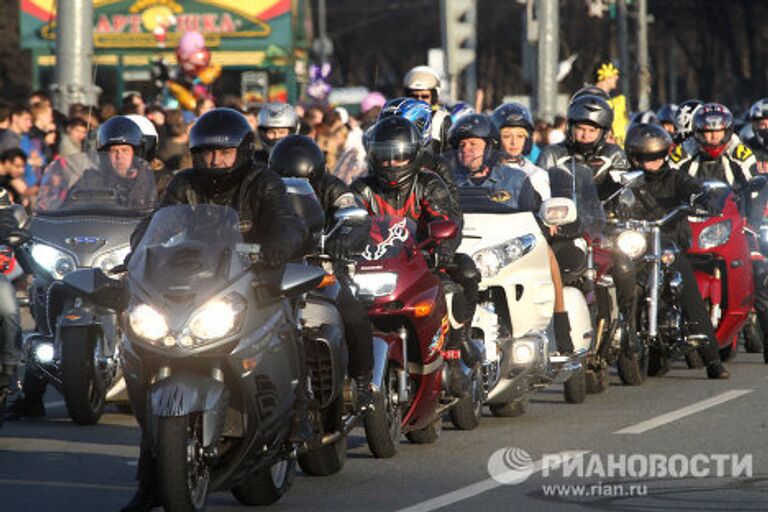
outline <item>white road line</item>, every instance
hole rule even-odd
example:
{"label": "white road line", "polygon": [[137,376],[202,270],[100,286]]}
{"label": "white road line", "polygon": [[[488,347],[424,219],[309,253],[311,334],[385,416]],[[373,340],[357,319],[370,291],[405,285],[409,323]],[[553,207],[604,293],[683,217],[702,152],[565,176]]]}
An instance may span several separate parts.
{"label": "white road line", "polygon": [[128,485],[118,485],[98,484],[75,482],[47,481],[24,480],[4,479],[0,479],[0,485],[8,485],[17,486],[21,485],[35,487],[46,486],[68,488],[70,488],[105,490],[128,491],[132,490],[136,488]]}
{"label": "white road line", "polygon": [[[430,512],[456,503],[473,497],[504,485],[493,478],[486,479],[445,494],[405,508],[401,509],[395,512]],[[571,451],[560,453],[560,463],[575,458],[581,457],[589,453],[589,451]],[[542,471],[542,458],[534,462],[532,475]]]}
{"label": "white road line", "polygon": [[4,437],[0,437],[0,451],[8,451],[34,453],[45,452],[67,453],[78,454],[104,455],[129,458],[138,458],[139,452],[139,447],[125,445],[92,443],[36,438]]}
{"label": "white road line", "polygon": [[712,397],[671,412],[660,415],[650,419],[614,432],[614,434],[640,434],[661,426],[668,424],[677,420],[715,406],[740,397],[755,391],[752,389],[735,389]]}

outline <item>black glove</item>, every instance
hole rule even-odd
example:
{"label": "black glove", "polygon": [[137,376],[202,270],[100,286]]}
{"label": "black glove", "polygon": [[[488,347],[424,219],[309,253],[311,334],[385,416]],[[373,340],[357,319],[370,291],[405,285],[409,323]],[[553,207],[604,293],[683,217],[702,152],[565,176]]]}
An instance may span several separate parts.
{"label": "black glove", "polygon": [[326,252],[333,260],[343,260],[348,258],[351,248],[351,241],[348,235],[339,235],[333,237],[327,241],[325,246]]}
{"label": "black glove", "polygon": [[261,260],[264,265],[275,268],[279,267],[285,264],[288,258],[286,251],[282,247],[265,247],[261,254]]}

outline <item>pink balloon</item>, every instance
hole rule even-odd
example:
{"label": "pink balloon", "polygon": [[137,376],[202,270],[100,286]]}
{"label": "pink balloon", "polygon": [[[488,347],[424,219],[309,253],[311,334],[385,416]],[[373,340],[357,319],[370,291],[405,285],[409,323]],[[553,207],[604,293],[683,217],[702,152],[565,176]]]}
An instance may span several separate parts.
{"label": "pink balloon", "polygon": [[203,35],[196,31],[188,31],[182,36],[177,50],[179,54],[186,57],[205,48],[205,41]]}

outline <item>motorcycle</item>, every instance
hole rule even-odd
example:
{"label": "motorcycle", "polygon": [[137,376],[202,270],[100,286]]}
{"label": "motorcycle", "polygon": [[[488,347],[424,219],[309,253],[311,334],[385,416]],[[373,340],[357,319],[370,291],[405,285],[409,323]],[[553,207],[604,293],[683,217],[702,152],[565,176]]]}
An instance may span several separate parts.
{"label": "motorcycle", "polygon": [[227,489],[244,505],[273,504],[289,490],[295,474],[296,449],[289,441],[299,376],[300,338],[297,307],[305,293],[319,285],[325,274],[321,269],[301,264],[287,264],[281,279],[278,270],[258,269],[260,246],[243,243],[238,214],[228,206],[200,205],[175,205],[156,211],[138,247],[132,253],[124,282],[106,277],[99,268],[73,272],[64,278],[65,284],[79,295],[124,314],[124,369],[129,386],[143,381],[148,388],[147,428],[156,451],[156,469],[161,500],[166,510],[204,510],[210,492]]}
{"label": "motorcycle", "polygon": [[46,168],[28,229],[32,240],[17,250],[25,253],[34,273],[28,292],[30,310],[35,323],[35,330],[24,338],[24,350],[28,364],[62,393],[69,415],[76,424],[87,425],[98,422],[107,402],[115,402],[124,407],[127,401],[119,363],[121,331],[116,313],[75,296],[63,285],[62,279],[76,269],[99,268],[106,272],[122,263],[130,249],[130,236],[142,218],[155,207],[156,197],[153,174],[147,163],[135,157],[125,176],[120,176],[105,153],[74,155],[56,160]]}
{"label": "motorcycle", "polygon": [[689,217],[693,242],[688,251],[688,256],[693,265],[700,291],[710,310],[710,317],[718,339],[721,359],[726,360],[735,355],[740,333],[744,332],[747,347],[759,352],[762,347],[762,336],[756,321],[754,311],[755,285],[753,275],[752,260],[759,257],[757,235],[748,227],[744,213],[744,206],[750,194],[761,189],[766,180],[759,176],[738,192],[734,191],[724,182],[705,181],[704,185],[708,195],[717,200],[721,214],[716,216]]}
{"label": "motorcycle", "polygon": [[453,423],[460,429],[471,429],[477,426],[482,405],[480,377],[474,368],[469,369],[470,393],[461,399],[446,396],[442,384],[449,379],[444,357],[453,356],[442,351],[450,329],[449,312],[440,278],[431,269],[423,253],[430,246],[456,236],[458,227],[451,221],[437,221],[429,224],[427,239],[416,243],[416,225],[412,220],[398,217],[373,217],[368,245],[355,265],[353,278],[357,296],[366,306],[374,328],[374,362],[373,381],[376,390],[374,405],[365,420],[366,437],[370,450],[376,457],[387,458],[395,455],[401,434],[405,435],[410,442],[421,444],[434,443],[440,436],[443,413],[450,410]]}
{"label": "motorcycle", "polygon": [[[554,383],[564,383],[566,401],[573,403],[583,402],[585,396],[584,369],[579,361],[586,352],[582,327],[578,322],[573,322],[575,352],[573,356],[558,356],[552,337],[546,331],[553,315],[554,289],[549,266],[546,241],[532,212],[519,211],[493,199],[487,189],[479,187],[460,187],[459,191],[460,203],[465,218],[460,251],[471,255],[481,273],[480,300],[472,322],[472,338],[483,347],[484,359],[482,363],[483,388],[486,396],[485,401],[494,417],[511,417],[521,415],[526,411],[528,394]],[[558,219],[550,219],[553,224],[572,221],[577,212],[573,206],[568,214]],[[504,225],[503,233],[494,227]],[[554,201],[549,210],[558,206]]]}

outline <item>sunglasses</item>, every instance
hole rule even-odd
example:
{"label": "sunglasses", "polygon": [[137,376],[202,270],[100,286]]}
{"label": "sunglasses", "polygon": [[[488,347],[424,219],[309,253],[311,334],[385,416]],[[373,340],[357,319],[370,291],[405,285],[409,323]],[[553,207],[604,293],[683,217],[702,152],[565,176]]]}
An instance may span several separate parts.
{"label": "sunglasses", "polygon": [[415,93],[411,94],[411,97],[418,100],[431,100],[431,93],[427,92],[428,93]]}

